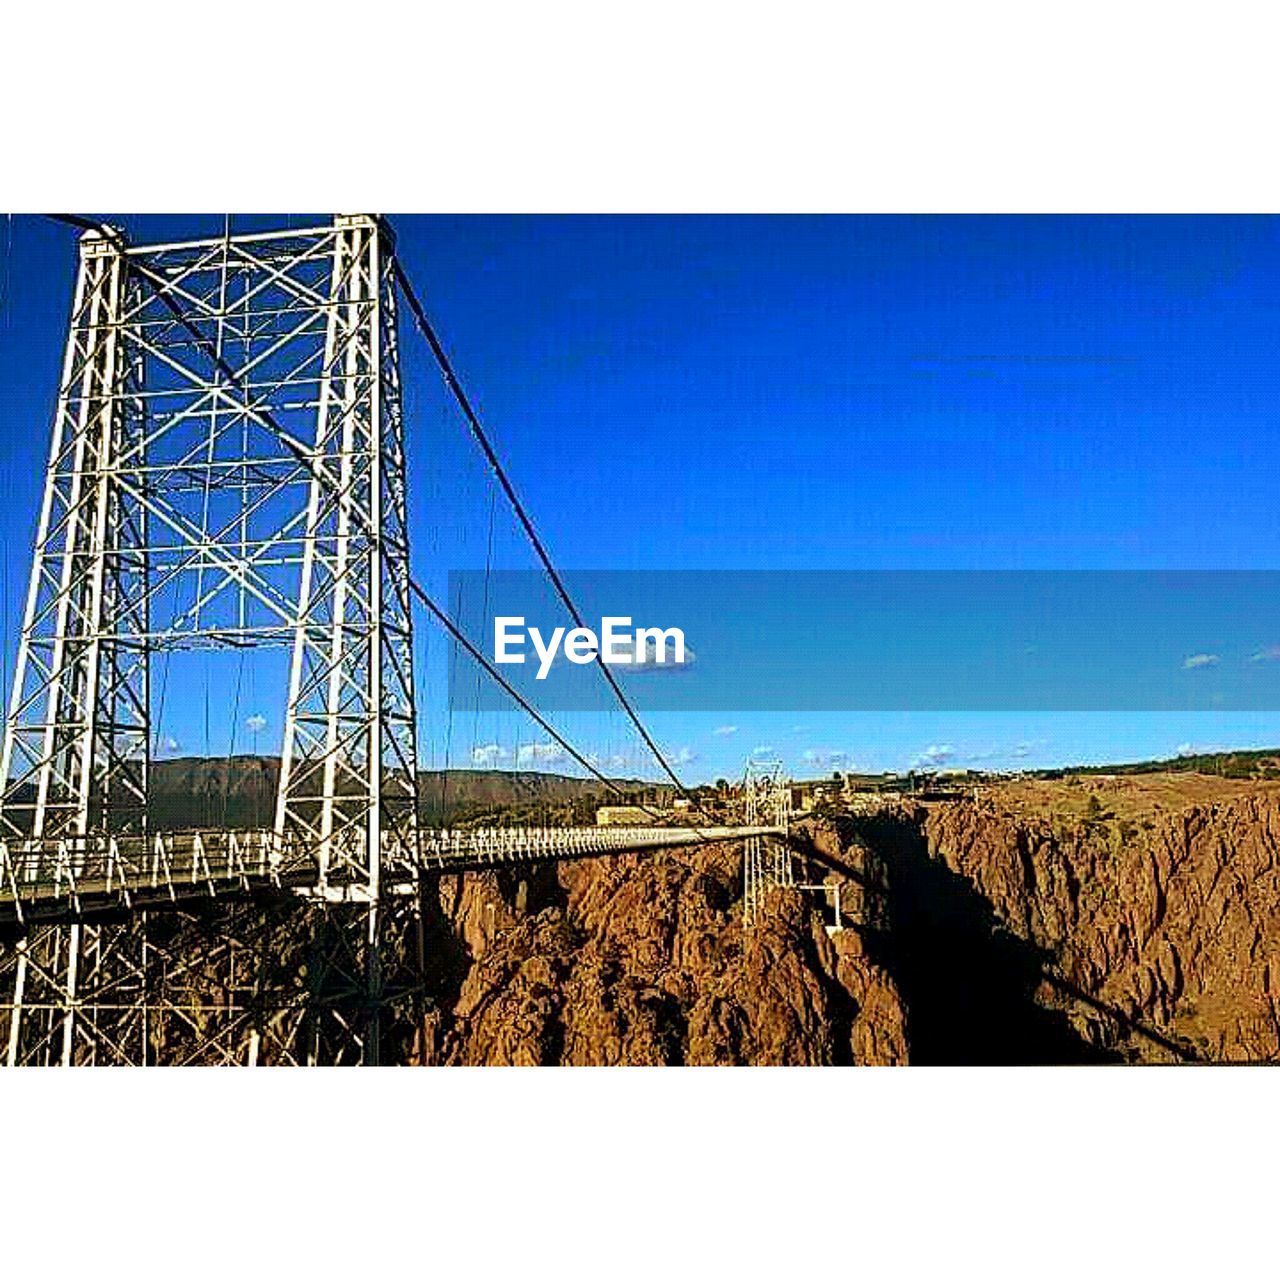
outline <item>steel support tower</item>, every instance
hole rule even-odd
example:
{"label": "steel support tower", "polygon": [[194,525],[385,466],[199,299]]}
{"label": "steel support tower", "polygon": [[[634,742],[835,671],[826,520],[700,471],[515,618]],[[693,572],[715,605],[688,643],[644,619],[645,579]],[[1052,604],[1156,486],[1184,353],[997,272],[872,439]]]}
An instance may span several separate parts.
{"label": "steel support tower", "polygon": [[[0,757],[0,836],[36,856],[71,858],[94,838],[148,834],[151,760],[166,696],[169,656],[185,649],[282,650],[289,665],[275,724],[282,726],[275,839],[307,842],[319,853],[319,884],[301,895],[186,916],[135,915],[127,921],[36,927],[0,946],[0,1052],[8,1062],[379,1061],[391,1023],[411,1025],[421,954],[420,902],[399,873],[394,894],[384,873],[396,859],[417,866],[416,739],[404,437],[391,235],[379,220],[361,214],[316,227],[135,247],[111,229],[84,234],[20,644]],[[194,930],[203,938],[198,963],[185,956],[182,934]]]}
{"label": "steel support tower", "polygon": [[[795,882],[791,849],[787,837],[753,834],[745,838],[743,869],[743,909],[744,927],[752,929],[760,917],[770,892],[780,887],[792,887]],[[745,813],[744,820],[747,827],[778,827],[785,833],[790,820],[791,806],[790,784],[779,761],[748,760],[742,785]]]}

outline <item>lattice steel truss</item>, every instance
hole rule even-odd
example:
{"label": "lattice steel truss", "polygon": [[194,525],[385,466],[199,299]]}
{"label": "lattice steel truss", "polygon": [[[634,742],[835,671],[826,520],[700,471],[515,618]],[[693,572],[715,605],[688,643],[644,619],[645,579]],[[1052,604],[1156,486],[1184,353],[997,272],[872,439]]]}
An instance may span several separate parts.
{"label": "lattice steel truss", "polygon": [[[404,865],[417,865],[416,746],[404,441],[390,232],[371,216],[339,216],[328,226],[151,246],[129,246],[119,234],[85,233],[25,616],[0,762],[0,835],[31,860],[109,834],[145,833],[152,734],[151,658],[169,649],[287,646],[292,652],[275,829],[278,840],[305,840],[317,853],[320,874],[307,933],[317,942],[307,963],[305,1039],[277,1055],[280,1060],[379,1060],[383,1006],[413,991],[413,981],[383,974],[383,940],[415,929]],[[126,1031],[147,996],[147,965],[124,956],[124,925],[74,926],[35,932],[8,952],[9,1003],[1,1007],[11,1060],[90,1060],[80,1028],[94,1027],[93,1043],[154,1045],[155,1037]],[[112,971],[99,988],[134,993],[108,1018],[104,1001],[85,997],[85,974]],[[384,893],[384,868],[397,861],[397,893]]]}
{"label": "lattice steel truss", "polygon": [[747,764],[742,785],[746,828],[766,827],[779,829],[780,835],[750,834],[745,839],[743,898],[744,926],[751,929],[759,919],[769,893],[776,888],[793,886],[795,882],[791,849],[786,835],[791,813],[791,788],[780,761],[751,760]]}

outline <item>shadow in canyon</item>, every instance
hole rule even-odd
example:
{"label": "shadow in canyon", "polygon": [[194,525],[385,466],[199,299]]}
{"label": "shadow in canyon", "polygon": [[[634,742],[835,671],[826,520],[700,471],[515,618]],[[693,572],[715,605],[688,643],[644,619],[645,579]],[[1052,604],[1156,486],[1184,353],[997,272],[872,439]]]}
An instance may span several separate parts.
{"label": "shadow in canyon", "polygon": [[923,832],[915,825],[895,817],[837,821],[843,848],[860,842],[867,862],[860,871],[851,852],[837,859],[805,841],[804,855],[863,886],[866,916],[858,927],[866,941],[870,957],[890,974],[906,1003],[911,1063],[926,1065],[1070,1065],[1117,1063],[1125,1060],[1117,1052],[1083,1038],[1063,1013],[1045,1007],[1036,1000],[1036,991],[1048,977],[1049,955],[1004,929],[987,900],[966,880],[929,855]]}

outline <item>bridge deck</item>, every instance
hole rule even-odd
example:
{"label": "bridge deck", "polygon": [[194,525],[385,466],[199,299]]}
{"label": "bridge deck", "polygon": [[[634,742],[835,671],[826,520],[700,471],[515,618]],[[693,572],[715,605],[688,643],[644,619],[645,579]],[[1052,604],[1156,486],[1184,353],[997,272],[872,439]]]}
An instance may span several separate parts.
{"label": "bridge deck", "polygon": [[[200,899],[232,897],[265,888],[286,889],[331,900],[358,900],[368,895],[364,886],[322,882],[322,850],[293,836],[278,837],[270,830],[206,830],[138,835],[0,843],[0,924],[69,921],[107,912],[152,908]],[[785,833],[784,827],[657,827],[497,828],[422,831],[418,852],[392,846],[384,850],[381,878],[388,893],[409,892],[423,875],[448,874],[502,866],[656,850]]]}

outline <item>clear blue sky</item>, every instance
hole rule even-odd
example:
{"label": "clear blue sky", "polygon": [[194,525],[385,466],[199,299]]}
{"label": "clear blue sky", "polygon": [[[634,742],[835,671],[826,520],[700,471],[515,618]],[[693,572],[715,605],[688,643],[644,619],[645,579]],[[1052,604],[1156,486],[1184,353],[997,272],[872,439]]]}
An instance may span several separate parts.
{"label": "clear blue sky", "polygon": [[[1272,218],[687,218],[456,217],[397,217],[402,255],[558,561],[577,568],[1280,568],[1276,425],[1280,417],[1280,222]],[[1261,713],[721,715],[669,712],[655,718],[660,735],[696,780],[736,771],[752,747],[772,746],[799,770],[834,760],[900,768],[920,759],[1026,765],[1171,753],[1179,747],[1280,743],[1280,717]],[[73,232],[32,218],[0,220],[0,508],[6,636],[11,636],[25,579],[75,256]],[[449,478],[471,464],[456,421],[443,411],[420,349],[405,336],[415,531],[422,575],[483,563],[488,504],[479,470],[460,487]],[[221,217],[111,217],[139,241],[220,230]],[[480,723],[452,731],[451,760],[492,744],[516,759],[518,729]],[[520,565],[513,534],[498,527],[497,558]],[[615,726],[593,745],[603,757],[626,752]]]}

